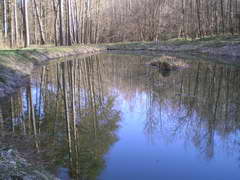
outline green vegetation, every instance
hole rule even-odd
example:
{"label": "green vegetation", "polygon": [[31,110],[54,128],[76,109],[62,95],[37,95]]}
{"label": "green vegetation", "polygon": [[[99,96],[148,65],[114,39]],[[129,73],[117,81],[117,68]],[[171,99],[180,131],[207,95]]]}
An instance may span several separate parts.
{"label": "green vegetation", "polygon": [[37,64],[42,61],[50,59],[57,58],[69,55],[74,55],[84,53],[90,53],[92,52],[101,50],[100,48],[88,46],[77,46],[65,47],[45,46],[34,46],[30,48],[12,49],[1,49],[0,52],[0,65],[2,65],[10,68],[14,70],[18,69],[17,67],[18,65],[22,65]]}

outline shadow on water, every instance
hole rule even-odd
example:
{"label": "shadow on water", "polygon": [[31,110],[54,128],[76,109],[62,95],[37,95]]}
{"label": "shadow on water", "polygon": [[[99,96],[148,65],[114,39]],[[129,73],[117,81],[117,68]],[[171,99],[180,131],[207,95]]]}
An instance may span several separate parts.
{"label": "shadow on water", "polygon": [[[0,102],[0,110],[1,140],[2,144],[12,144],[17,148],[22,149],[26,148],[38,153],[38,160],[45,164],[54,172],[64,179],[71,178],[89,180],[98,178],[108,165],[108,158],[104,158],[121,140],[121,130],[126,128],[121,122],[128,122],[126,107],[129,107],[129,112],[134,112],[135,108],[141,106],[140,113],[143,117],[143,125],[135,125],[135,128],[142,128],[144,134],[152,143],[158,139],[173,143],[179,138],[187,144],[191,144],[204,158],[209,160],[215,157],[215,148],[221,144],[227,143],[226,151],[230,149],[232,153],[239,154],[240,147],[238,138],[240,125],[240,70],[233,67],[220,64],[210,64],[206,62],[189,62],[189,68],[173,72],[159,72],[159,69],[143,66],[148,59],[144,57],[125,56],[101,54],[83,59],[76,59],[44,66],[32,75],[30,84],[13,95]],[[100,177],[107,180],[107,176]]]}

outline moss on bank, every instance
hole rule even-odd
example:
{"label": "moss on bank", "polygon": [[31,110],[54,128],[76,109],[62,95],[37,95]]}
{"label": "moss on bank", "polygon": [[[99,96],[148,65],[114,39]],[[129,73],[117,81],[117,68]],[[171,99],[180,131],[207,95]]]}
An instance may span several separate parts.
{"label": "moss on bank", "polygon": [[78,46],[64,47],[44,46],[40,47],[36,46],[34,46],[29,48],[13,49],[1,49],[0,52],[0,64],[14,69],[14,62],[20,64],[18,63],[24,64],[33,63],[35,64],[46,60],[67,56],[74,55],[78,54],[91,53],[105,49],[103,47],[85,46]]}

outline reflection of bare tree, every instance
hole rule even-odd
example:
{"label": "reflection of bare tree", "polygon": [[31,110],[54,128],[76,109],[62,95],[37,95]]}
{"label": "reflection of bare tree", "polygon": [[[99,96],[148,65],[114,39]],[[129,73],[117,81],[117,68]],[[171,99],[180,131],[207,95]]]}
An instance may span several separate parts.
{"label": "reflection of bare tree", "polygon": [[0,106],[0,128],[1,134],[0,135],[3,136],[3,131],[4,133],[3,129],[4,131],[4,125],[3,114],[1,104]]}
{"label": "reflection of bare tree", "polygon": [[[6,111],[4,117],[1,112],[0,121],[1,128],[9,119],[11,129],[17,134],[24,134],[33,139],[33,144],[43,157],[51,160],[50,164],[58,164],[70,167],[72,176],[77,178],[88,179],[94,179],[100,172],[104,165],[103,155],[107,152],[111,144],[117,140],[114,131],[118,126],[116,124],[120,117],[118,112],[113,109],[114,103],[114,99],[106,86],[103,86],[103,77],[106,72],[106,68],[99,57],[95,56],[79,60],[75,59],[50,65],[41,69],[33,76],[32,81],[33,86],[29,85],[26,89],[23,89],[9,99],[9,107]],[[58,162],[67,158],[70,159],[66,162]],[[21,117],[21,121],[17,120]]]}
{"label": "reflection of bare tree", "polygon": [[[141,101],[145,104],[144,111],[146,115],[145,131],[152,141],[159,134],[166,139],[171,140],[180,136],[184,138],[186,142],[190,142],[210,159],[214,156],[215,137],[219,136],[224,139],[230,138],[231,134],[237,132],[240,126],[239,114],[240,110],[240,72],[233,67],[202,62],[196,63],[188,62],[191,68],[173,72],[168,77],[163,77],[158,70],[144,65],[146,60],[144,57],[132,56],[123,57],[115,55],[99,55],[81,59],[75,59],[50,65],[42,68],[31,80],[34,85],[21,90],[11,98],[7,100],[7,108],[0,103],[0,127],[8,127],[16,133],[25,134],[38,140],[39,151],[47,149],[43,156],[47,159],[52,159],[53,164],[62,165],[70,167],[73,176],[85,179],[94,179],[104,166],[103,156],[108,150],[111,144],[117,140],[114,131],[117,127],[116,123],[120,118],[119,113],[114,108],[114,95],[120,92],[122,97],[130,104],[132,109],[137,108],[136,103]],[[70,161],[64,162],[60,159],[66,159],[70,156]],[[235,143],[229,140],[231,147]]]}
{"label": "reflection of bare tree", "polygon": [[[155,112],[154,97],[155,99],[154,94],[152,94],[150,93],[147,100],[147,111],[146,118],[145,131],[148,136],[151,143],[154,143],[154,136],[157,132],[159,124],[159,118],[162,119],[160,118],[162,117],[157,117],[157,114]],[[160,111],[161,112],[161,108]],[[161,115],[161,113],[159,114]]]}
{"label": "reflection of bare tree", "polygon": [[[147,93],[147,115],[145,129],[146,133],[153,138],[157,131],[164,133],[165,137],[170,136],[173,138],[180,135],[185,137],[188,142],[192,142],[197,148],[209,158],[214,156],[215,137],[219,135],[223,138],[230,138],[231,133],[234,133],[239,127],[240,120],[238,115],[240,110],[238,101],[240,93],[238,89],[240,84],[239,77],[240,73],[232,67],[204,62],[193,63],[189,62],[191,68],[186,69],[179,72],[173,72],[169,77],[164,77],[159,73],[157,69],[150,69],[147,67],[142,68],[141,64],[145,61],[138,57],[128,57],[119,60],[115,55],[103,62],[112,67],[107,70],[111,77],[108,75],[106,79],[110,79],[111,87],[117,87],[120,92],[128,97],[126,100],[130,103],[133,103],[132,107],[134,107],[136,96],[139,92],[143,92]],[[170,120],[173,127],[167,127]],[[115,67],[118,67],[118,73]]]}
{"label": "reflection of bare tree", "polygon": [[27,96],[28,112],[29,122],[31,122],[31,124],[29,124],[29,129],[33,130],[33,134],[35,139],[35,144],[38,151],[39,151],[39,146],[38,142],[36,138],[37,138],[37,125],[36,121],[35,110],[33,102],[32,91],[30,86],[28,86],[27,89]]}
{"label": "reflection of bare tree", "polygon": [[[168,83],[174,83],[175,87],[166,94],[166,99],[171,100],[173,110],[175,105],[175,100],[180,101],[181,106],[178,111],[173,112],[173,116],[168,118],[176,124],[172,134],[173,135],[179,135],[180,132],[187,134],[187,138],[192,137],[193,143],[204,152],[208,158],[212,158],[214,155],[214,139],[217,132],[225,136],[234,132],[239,125],[239,116],[236,116],[240,109],[238,108],[232,108],[237,106],[237,100],[240,92],[236,90],[236,86],[239,86],[239,82],[233,81],[234,77],[239,77],[239,72],[235,71],[230,68],[219,65],[215,65],[212,67],[208,65],[198,63],[194,71],[194,66],[190,69],[181,72],[182,75],[177,77],[175,76],[169,77]],[[178,95],[179,99],[174,96],[176,87],[180,89]],[[176,84],[176,80],[178,83],[178,77],[184,79],[180,84]],[[230,77],[230,70],[235,75]],[[179,118],[177,114],[179,111],[181,115]],[[162,101],[159,97],[158,102]],[[228,118],[226,121],[226,113]],[[232,117],[228,115],[232,113]],[[229,127],[227,131],[225,127]],[[162,92],[165,91],[163,87]],[[205,93],[207,89],[208,93]],[[231,107],[229,104],[231,101]]]}

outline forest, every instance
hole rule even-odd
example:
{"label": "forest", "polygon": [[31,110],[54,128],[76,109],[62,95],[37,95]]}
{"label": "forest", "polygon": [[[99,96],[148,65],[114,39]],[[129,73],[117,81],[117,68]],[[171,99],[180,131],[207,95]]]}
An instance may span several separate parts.
{"label": "forest", "polygon": [[132,41],[153,41],[164,40],[178,37],[188,39],[193,39],[222,34],[240,34],[240,0],[0,0],[1,29],[0,42],[0,47],[27,47],[33,45],[55,44],[57,46],[80,44],[117,42]]}
{"label": "forest", "polygon": [[0,179],[6,180],[24,179],[53,180],[51,179],[72,180],[152,180],[156,179],[173,180],[228,180],[240,180],[240,174],[240,63],[240,0],[0,0]]}

